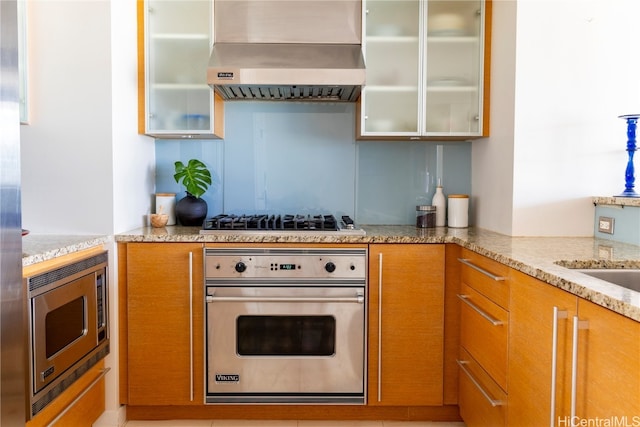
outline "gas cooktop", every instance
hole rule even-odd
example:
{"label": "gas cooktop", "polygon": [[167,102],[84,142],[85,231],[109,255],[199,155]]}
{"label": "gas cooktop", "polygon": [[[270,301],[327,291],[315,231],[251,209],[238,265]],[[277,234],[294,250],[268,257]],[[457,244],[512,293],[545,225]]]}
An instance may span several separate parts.
{"label": "gas cooktop", "polygon": [[345,215],[339,220],[333,215],[303,215],[299,214],[291,215],[286,214],[282,215],[257,214],[245,215],[220,214],[205,220],[199,234],[210,234],[234,232],[238,233],[269,234],[292,234],[305,233],[309,234],[358,235],[365,235],[365,231],[355,227],[354,222],[349,216]]}

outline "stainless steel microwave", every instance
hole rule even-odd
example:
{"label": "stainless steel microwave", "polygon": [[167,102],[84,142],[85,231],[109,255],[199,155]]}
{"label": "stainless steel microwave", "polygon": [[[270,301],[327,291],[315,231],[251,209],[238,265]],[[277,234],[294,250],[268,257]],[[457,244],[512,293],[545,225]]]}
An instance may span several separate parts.
{"label": "stainless steel microwave", "polygon": [[108,306],[108,255],[106,251],[56,269],[24,279],[28,290],[29,328],[30,415],[34,416],[85,372],[109,353]]}

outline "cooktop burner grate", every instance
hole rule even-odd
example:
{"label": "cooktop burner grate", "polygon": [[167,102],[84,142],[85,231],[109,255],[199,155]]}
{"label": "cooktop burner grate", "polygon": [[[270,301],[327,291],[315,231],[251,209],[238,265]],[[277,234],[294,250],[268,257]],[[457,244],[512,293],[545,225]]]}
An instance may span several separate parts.
{"label": "cooktop burner grate", "polygon": [[339,224],[334,215],[235,215],[220,214],[205,220],[203,226],[203,230],[274,230],[293,231],[297,230],[306,231],[335,231],[339,230]]}

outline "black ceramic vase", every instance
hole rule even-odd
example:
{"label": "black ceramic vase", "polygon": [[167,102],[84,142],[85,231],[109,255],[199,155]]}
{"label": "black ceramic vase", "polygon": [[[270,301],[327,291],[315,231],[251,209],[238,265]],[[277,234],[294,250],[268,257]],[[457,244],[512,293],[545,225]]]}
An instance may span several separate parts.
{"label": "black ceramic vase", "polygon": [[186,196],[178,201],[175,208],[176,216],[181,225],[186,226],[202,226],[203,222],[206,217],[208,208],[206,201],[201,198],[197,198],[187,192]]}

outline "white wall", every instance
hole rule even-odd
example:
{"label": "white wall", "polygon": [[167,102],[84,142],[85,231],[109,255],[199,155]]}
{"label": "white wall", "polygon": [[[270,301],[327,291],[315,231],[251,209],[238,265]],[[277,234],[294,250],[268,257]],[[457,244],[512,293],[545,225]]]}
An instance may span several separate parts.
{"label": "white wall", "polygon": [[136,39],[137,35],[136,0],[111,0],[111,39],[113,48],[111,52],[112,62],[112,113],[113,121],[112,126],[113,138],[112,142],[113,154],[113,212],[114,218],[113,233],[119,233],[140,227],[146,223],[146,216],[151,210],[155,188],[155,150],[154,139],[138,134],[138,125],[137,72],[138,68]]}
{"label": "white wall", "polygon": [[21,127],[23,227],[35,233],[54,234],[113,234],[142,226],[144,214],[148,212],[154,187],[153,172],[155,160],[152,140],[137,135],[137,101],[136,2],[118,0],[78,1],[39,0],[28,2],[29,88],[30,124]]}
{"label": "white wall", "polygon": [[70,234],[109,233],[113,215],[112,207],[111,112],[111,75],[109,27],[109,5],[105,2],[73,2],[37,1],[28,3],[28,34],[30,78],[28,82],[29,94],[30,125],[21,127],[23,226],[35,233]]}
{"label": "white wall", "polygon": [[505,234],[511,234],[513,195],[513,152],[515,88],[515,55],[516,1],[511,1],[493,1],[492,46],[491,51],[490,130],[491,138],[478,140],[472,143],[472,224]]}
{"label": "white wall", "polygon": [[[637,37],[635,28],[640,11],[640,3],[635,0],[518,0],[517,7],[510,1],[494,1],[494,57],[492,81],[492,137],[473,146],[474,168],[473,195],[479,199],[476,225],[512,235],[564,235],[589,236],[593,234],[593,208],[591,197],[617,194],[624,189],[624,170],[626,163],[626,124],[616,116],[640,111],[640,58],[630,41]],[[514,92],[513,141],[513,157],[509,159],[507,151],[509,135],[499,123],[508,112],[508,95]],[[506,179],[509,160],[513,169],[513,192],[506,197],[486,189],[500,185],[500,179]],[[516,18],[515,30],[510,35],[507,30],[514,11]],[[495,155],[502,173],[496,178],[495,163],[487,160]],[[515,40],[515,51],[501,38],[509,36]],[[509,55],[514,55],[516,69],[510,70]],[[515,78],[513,87],[507,73],[514,71]],[[512,223],[503,211],[511,209]],[[494,107],[495,95],[499,104]]]}

